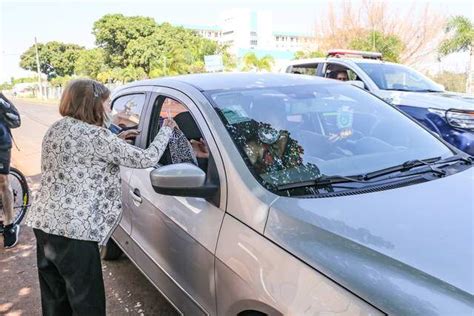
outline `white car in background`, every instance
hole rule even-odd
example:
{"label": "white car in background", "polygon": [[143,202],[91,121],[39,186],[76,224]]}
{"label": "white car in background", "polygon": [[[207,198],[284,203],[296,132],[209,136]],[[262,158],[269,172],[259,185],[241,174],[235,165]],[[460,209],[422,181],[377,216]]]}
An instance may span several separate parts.
{"label": "white car in background", "polygon": [[474,97],[466,94],[454,93],[445,91],[443,86],[439,85],[420,73],[404,65],[383,61],[380,53],[345,50],[331,50],[326,58],[319,58],[296,60],[290,62],[282,68],[280,72],[309,75],[331,78],[335,79],[337,73],[346,72],[348,80],[347,82],[368,90],[373,94],[398,107],[445,140],[470,155],[474,155]]}

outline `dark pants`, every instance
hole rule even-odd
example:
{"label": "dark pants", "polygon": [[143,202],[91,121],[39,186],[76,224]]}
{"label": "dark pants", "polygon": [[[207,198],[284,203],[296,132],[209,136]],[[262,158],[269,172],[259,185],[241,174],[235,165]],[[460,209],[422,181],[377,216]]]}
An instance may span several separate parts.
{"label": "dark pants", "polygon": [[37,241],[37,260],[43,316],[65,316],[69,315],[80,316],[86,316],[105,315],[105,296],[99,250],[97,242],[77,240],[49,234],[35,228],[34,231]]}

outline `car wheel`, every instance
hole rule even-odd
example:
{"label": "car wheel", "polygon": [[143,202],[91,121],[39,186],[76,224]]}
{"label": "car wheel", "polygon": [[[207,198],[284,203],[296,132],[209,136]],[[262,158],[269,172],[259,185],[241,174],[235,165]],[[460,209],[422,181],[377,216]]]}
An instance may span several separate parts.
{"label": "car wheel", "polygon": [[108,239],[110,240],[107,242],[106,246],[101,247],[101,258],[104,260],[109,260],[109,261],[113,260],[117,260],[123,253],[123,252],[112,239]]}

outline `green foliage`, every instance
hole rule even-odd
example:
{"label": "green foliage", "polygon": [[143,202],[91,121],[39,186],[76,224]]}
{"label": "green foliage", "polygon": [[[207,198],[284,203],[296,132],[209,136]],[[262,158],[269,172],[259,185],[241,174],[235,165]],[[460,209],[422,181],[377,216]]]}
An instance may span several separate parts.
{"label": "green foliage", "polygon": [[255,70],[259,71],[263,70],[270,71],[274,63],[274,60],[272,56],[267,55],[260,58],[257,57],[255,53],[250,52],[243,56],[242,62],[243,64],[242,70],[245,71]]}
{"label": "green foliage", "polygon": [[89,77],[93,79],[97,79],[98,74],[106,70],[105,57],[105,51],[101,48],[95,48],[93,49],[84,50],[80,52],[75,64],[75,71],[77,75],[85,76]]}
{"label": "green foliage", "polygon": [[20,78],[12,78],[11,83],[12,81],[12,84],[22,83],[26,83],[37,82],[38,81],[37,77],[24,77]]}
{"label": "green foliage", "polygon": [[1,84],[0,85],[0,91],[5,90],[11,90],[13,88],[13,84],[10,82],[5,82]]}
{"label": "green foliage", "polygon": [[377,31],[371,31],[363,35],[352,40],[350,44],[350,49],[366,51],[374,51],[374,46],[376,51],[382,53],[384,60],[394,62],[400,62],[400,56],[404,49],[404,45],[400,38],[395,35],[387,35]]}
{"label": "green foliage", "polygon": [[445,30],[446,33],[451,33],[451,36],[443,41],[440,45],[439,52],[441,56],[445,56],[452,53],[457,52],[469,51],[472,47],[474,42],[474,26],[472,22],[469,18],[461,16],[455,16],[450,19],[447,24]]}
{"label": "green foliage", "polygon": [[151,35],[155,32],[157,27],[156,23],[152,18],[136,16],[130,17],[126,17],[121,14],[110,14],[104,16],[93,24],[93,33],[96,38],[96,43],[99,47],[103,48],[106,54],[106,62],[110,68],[121,67],[125,67],[129,64],[126,59],[125,52],[130,41],[140,39]]}
{"label": "green foliage", "polygon": [[50,80],[50,84],[54,87],[63,86],[63,87],[67,85],[68,82],[74,79],[74,78],[68,75],[67,76],[61,77],[57,77]]}
{"label": "green foliage", "polygon": [[457,73],[445,71],[444,71],[430,77],[434,80],[434,81],[444,86],[447,91],[460,92],[465,92],[466,82],[466,77],[467,77],[465,73]]}
{"label": "green foliage", "polygon": [[324,57],[326,56],[323,52],[319,51],[297,51],[295,54],[295,59],[300,59],[317,58]]}
{"label": "green foliage", "polygon": [[[76,61],[80,53],[84,48],[78,45],[74,44],[63,43],[55,41],[51,41],[44,44],[40,43],[38,45],[38,51],[40,63],[40,71],[45,74],[50,74],[49,65],[54,67],[56,75],[59,76],[73,75]],[[20,58],[20,66],[24,69],[32,71],[36,71],[37,67],[36,62],[36,56],[35,45],[32,45],[29,49],[22,54]]]}
{"label": "green foliage", "polygon": [[163,23],[157,27],[157,31],[150,36],[130,41],[125,52],[127,59],[132,66],[143,68],[151,77],[169,75],[174,75],[199,72],[204,72],[204,56],[214,54],[218,52],[220,48],[216,42],[201,37],[192,31],[181,27],[175,27],[168,23]]}
{"label": "green foliage", "polygon": [[110,69],[121,68],[128,68],[121,76],[113,70],[103,70],[97,73],[97,79],[102,80],[128,80],[129,76],[124,73],[131,74],[131,68],[142,69],[136,71],[132,77],[139,77],[143,75],[142,71],[149,77],[165,76],[199,72],[204,72],[204,56],[219,53],[223,54],[225,64],[228,68],[236,65],[226,50],[215,42],[201,37],[193,31],[180,27],[175,27],[168,23],[158,25],[152,18],[138,17],[127,17],[120,14],[104,16],[94,24],[93,33],[96,37],[96,43],[104,49],[105,63]]}
{"label": "green foliage", "polygon": [[[56,85],[62,85],[68,76],[77,75],[84,76],[104,82],[126,82],[151,77],[175,75],[201,72],[205,72],[204,55],[222,54],[225,69],[230,70],[236,67],[236,59],[227,52],[227,47],[219,45],[217,42],[203,38],[194,31],[164,23],[159,25],[151,18],[137,16],[127,17],[121,14],[111,14],[102,17],[94,23],[93,30],[98,48],[86,50],[78,45],[53,42],[38,45],[41,67],[41,71],[46,74],[50,73],[47,64],[53,65],[58,79],[47,78]],[[28,70],[36,71],[35,47],[31,46],[21,57],[21,66]]]}
{"label": "green foliage", "polygon": [[128,66],[124,68],[107,69],[101,72],[97,76],[97,80],[103,83],[119,82],[122,83],[130,82],[136,80],[140,80],[145,79],[148,77],[144,70],[139,67]]}

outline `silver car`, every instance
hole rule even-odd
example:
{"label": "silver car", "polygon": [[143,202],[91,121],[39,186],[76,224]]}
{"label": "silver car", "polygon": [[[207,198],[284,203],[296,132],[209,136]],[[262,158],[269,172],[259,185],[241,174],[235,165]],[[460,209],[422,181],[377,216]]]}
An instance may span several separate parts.
{"label": "silver car", "polygon": [[123,198],[123,218],[103,252],[104,259],[114,259],[124,252],[180,313],[188,315],[383,315],[472,315],[474,306],[473,248],[474,176],[471,157],[438,138],[399,110],[359,88],[327,79],[285,74],[207,74],[134,82],[114,92],[112,108],[122,128],[138,127],[141,132],[134,145],[144,148],[157,133],[164,118],[174,117],[184,134],[172,140],[181,144],[181,150],[167,150],[156,168],[141,170],[122,168]]}

